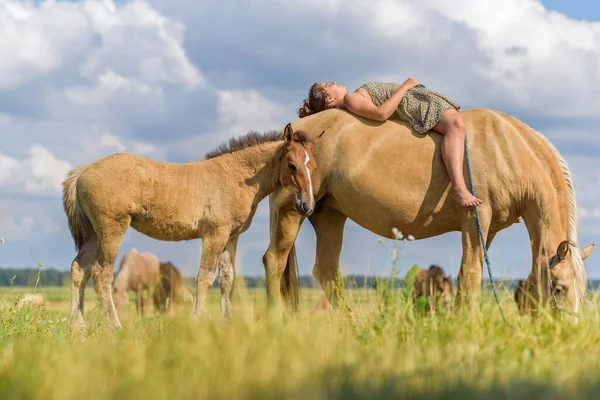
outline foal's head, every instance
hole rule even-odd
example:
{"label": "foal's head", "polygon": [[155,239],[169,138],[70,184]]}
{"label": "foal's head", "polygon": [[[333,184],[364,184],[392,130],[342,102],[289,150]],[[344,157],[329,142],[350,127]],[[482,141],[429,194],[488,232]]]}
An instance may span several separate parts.
{"label": "foal's head", "polygon": [[304,131],[300,130],[294,131],[289,123],[284,129],[285,151],[281,160],[280,171],[280,181],[283,187],[292,187],[294,192],[296,203],[296,207],[299,213],[304,216],[310,215],[314,210],[315,202],[312,177],[317,165],[311,151],[312,142]]}

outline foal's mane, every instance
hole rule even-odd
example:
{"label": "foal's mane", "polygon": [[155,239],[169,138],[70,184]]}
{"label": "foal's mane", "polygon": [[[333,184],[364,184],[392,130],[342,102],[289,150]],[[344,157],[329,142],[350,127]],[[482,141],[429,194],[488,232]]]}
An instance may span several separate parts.
{"label": "foal's mane", "polygon": [[[215,149],[206,154],[205,159],[210,159],[218,157],[222,155],[232,153],[264,143],[271,142],[281,141],[284,139],[281,131],[272,130],[264,133],[260,133],[256,131],[250,131],[245,135],[231,138],[228,143],[224,143],[220,145]],[[307,141],[308,137],[304,131],[299,130],[294,132],[294,141],[302,143]]]}

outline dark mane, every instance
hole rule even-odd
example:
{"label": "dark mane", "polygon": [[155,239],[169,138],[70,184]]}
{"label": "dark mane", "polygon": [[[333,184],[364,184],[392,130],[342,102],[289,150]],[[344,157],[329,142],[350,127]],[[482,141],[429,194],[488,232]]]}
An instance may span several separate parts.
{"label": "dark mane", "polygon": [[232,153],[238,151],[260,144],[268,142],[273,142],[283,140],[283,138],[279,131],[273,130],[265,133],[261,133],[254,131],[249,131],[246,135],[238,137],[232,137],[228,143],[224,143],[220,145],[215,149],[206,154],[205,159],[210,159],[215,158],[224,154]]}

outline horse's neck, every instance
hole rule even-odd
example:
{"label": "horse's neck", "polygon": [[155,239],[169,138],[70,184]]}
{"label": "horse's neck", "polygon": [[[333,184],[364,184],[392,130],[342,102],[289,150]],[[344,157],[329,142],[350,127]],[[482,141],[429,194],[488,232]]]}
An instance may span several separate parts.
{"label": "horse's neck", "polygon": [[283,150],[282,142],[269,142],[257,145],[217,158],[227,173],[227,181],[237,187],[246,187],[255,205],[279,187],[279,166]]}
{"label": "horse's neck", "polygon": [[118,273],[114,280],[113,286],[118,290],[120,291],[122,290],[126,290],[128,284],[129,278],[129,271],[121,269]]}
{"label": "horse's neck", "polygon": [[544,199],[533,199],[526,205],[523,217],[527,225],[532,243],[533,263],[532,273],[537,276],[545,271],[545,268],[550,259],[556,252],[559,243],[569,239],[569,224],[570,216],[567,193],[554,193],[551,195],[545,192]]}

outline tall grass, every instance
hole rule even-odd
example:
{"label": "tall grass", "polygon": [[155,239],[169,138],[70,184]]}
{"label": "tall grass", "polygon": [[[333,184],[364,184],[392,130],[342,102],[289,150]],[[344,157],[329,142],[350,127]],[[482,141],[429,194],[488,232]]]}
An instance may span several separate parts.
{"label": "tall grass", "polygon": [[120,315],[124,328],[114,336],[107,335],[102,328],[100,310],[92,301],[85,304],[89,335],[84,342],[67,334],[69,291],[48,290],[53,299],[46,310],[26,309],[14,310],[8,298],[0,312],[0,399],[98,399],[102,398],[147,399],[242,399],[473,398],[531,399],[536,398],[596,398],[599,387],[597,377],[600,364],[599,296],[594,295],[578,326],[554,321],[548,316],[533,320],[518,316],[509,292],[501,293],[507,316],[515,326],[514,331],[502,323],[491,295],[484,291],[479,310],[472,314],[454,313],[425,314],[414,311],[404,290],[380,285],[377,290],[347,290],[345,300],[353,309],[356,318],[350,320],[343,311],[316,312],[312,309],[321,293],[317,290],[303,291],[301,310],[294,316],[287,314],[277,320],[268,316],[264,291],[239,291],[234,303],[236,313],[229,326],[221,323],[217,290],[211,292],[209,313],[213,316],[192,324],[189,319],[189,305],[182,306],[171,316],[151,315],[143,319],[135,315],[133,308]]}

